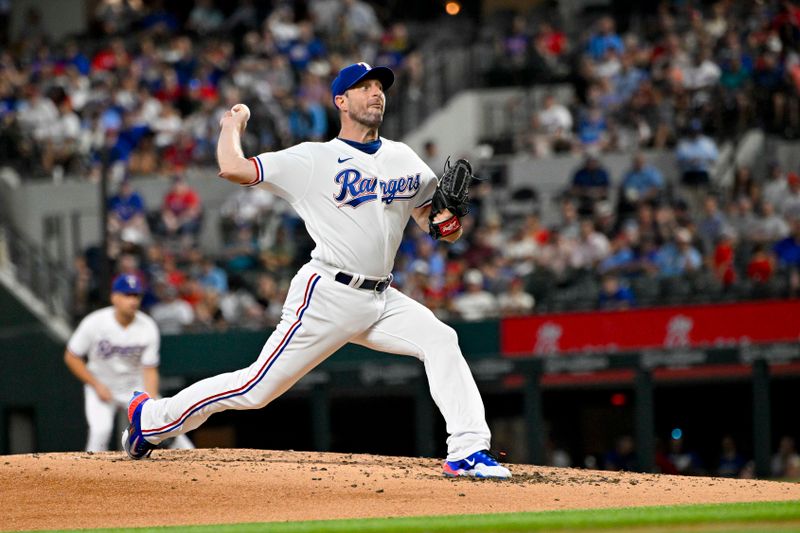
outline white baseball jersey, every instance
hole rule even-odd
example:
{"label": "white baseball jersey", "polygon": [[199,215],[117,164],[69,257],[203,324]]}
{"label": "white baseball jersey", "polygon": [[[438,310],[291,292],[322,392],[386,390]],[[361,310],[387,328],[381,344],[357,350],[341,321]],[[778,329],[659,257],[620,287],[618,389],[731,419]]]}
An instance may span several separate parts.
{"label": "white baseball jersey", "polygon": [[[381,147],[372,155],[337,139],[324,143],[306,143],[275,153],[265,153],[251,159],[257,170],[257,178],[251,185],[261,185],[289,201],[305,222],[308,231],[316,243],[311,260],[293,277],[282,312],[282,319],[257,358],[249,367],[201,380],[169,398],[143,402],[141,412],[141,433],[152,445],[199,427],[211,414],[229,409],[251,409],[264,407],[346,343],[355,343],[380,351],[416,357],[423,361],[432,396],[444,417],[448,434],[448,460],[460,460],[479,450],[489,449],[490,435],[480,394],[461,352],[455,331],[438,320],[429,309],[392,287],[377,289],[361,288],[364,277],[383,278],[390,273],[405,228],[413,209],[430,203],[437,183],[434,173],[412,150],[402,143],[381,139]],[[341,280],[341,273],[352,274],[348,284]]]}
{"label": "white baseball jersey", "polygon": [[430,202],[437,184],[436,175],[407,145],[381,138],[382,144],[376,154],[368,154],[338,139],[323,143],[303,143],[281,151],[261,154],[252,159],[257,169],[257,183],[289,201],[306,224],[306,228],[316,244],[311,257],[341,270],[376,277],[385,277],[391,272],[396,254],[412,210]]}
{"label": "white baseball jersey", "polygon": [[114,316],[114,307],[107,307],[89,314],[81,322],[69,341],[67,347],[75,355],[86,358],[88,370],[113,392],[116,401],[127,403],[134,389],[141,390],[143,386],[142,367],[158,367],[159,361],[160,336],[155,322],[141,311],[137,312],[133,321],[127,327],[123,327]]}

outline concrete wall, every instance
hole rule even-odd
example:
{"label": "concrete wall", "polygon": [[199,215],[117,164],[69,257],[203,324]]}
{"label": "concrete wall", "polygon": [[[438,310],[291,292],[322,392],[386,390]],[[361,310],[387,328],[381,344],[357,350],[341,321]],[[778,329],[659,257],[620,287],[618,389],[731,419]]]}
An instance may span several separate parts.
{"label": "concrete wall", "polygon": [[[63,245],[68,255],[100,242],[101,234],[99,184],[84,181],[68,181],[58,184],[47,182],[32,182],[13,189],[0,183],[0,194],[3,198],[3,203],[9,207],[9,214],[16,227],[34,242],[46,244],[56,258],[59,254],[58,247],[53,238],[46,238],[45,218],[52,217],[59,219],[64,232],[65,241]],[[204,208],[204,220],[200,243],[201,248],[208,251],[217,251],[222,245],[219,229],[219,208],[226,198],[238,190],[236,186],[216,176],[211,168],[206,171],[196,171],[189,174],[186,180],[200,193]],[[134,187],[142,195],[148,211],[159,210],[164,195],[171,183],[167,177],[135,178]],[[77,235],[72,231],[73,219],[78,221]],[[116,188],[112,186],[109,195],[113,194]]]}
{"label": "concrete wall", "polygon": [[424,143],[429,140],[434,140],[437,144],[441,154],[454,154],[470,156],[474,148],[478,143],[480,131],[481,102],[479,93],[475,91],[466,91],[453,98],[443,109],[430,117],[415,131],[402,140],[416,152],[422,155]]}
{"label": "concrete wall", "polygon": [[69,35],[86,32],[89,14],[89,6],[87,0],[12,0],[11,27],[11,35],[17,38],[26,31],[26,14],[30,8],[37,9],[41,15],[42,25],[47,35],[55,39],[59,39]]}

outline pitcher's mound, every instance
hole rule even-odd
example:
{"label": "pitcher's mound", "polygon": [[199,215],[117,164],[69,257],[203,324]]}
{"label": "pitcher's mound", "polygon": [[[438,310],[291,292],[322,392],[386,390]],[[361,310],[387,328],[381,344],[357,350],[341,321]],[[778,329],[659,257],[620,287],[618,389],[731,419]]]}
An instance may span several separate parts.
{"label": "pitcher's mound", "polygon": [[1,529],[59,529],[227,523],[534,511],[587,508],[759,501],[800,500],[800,484],[761,481],[593,471],[510,464],[514,476],[510,481],[443,478],[440,460],[348,454],[219,449],[155,451],[152,458],[133,462],[119,453],[71,453],[0,456],[0,509],[4,509]]}

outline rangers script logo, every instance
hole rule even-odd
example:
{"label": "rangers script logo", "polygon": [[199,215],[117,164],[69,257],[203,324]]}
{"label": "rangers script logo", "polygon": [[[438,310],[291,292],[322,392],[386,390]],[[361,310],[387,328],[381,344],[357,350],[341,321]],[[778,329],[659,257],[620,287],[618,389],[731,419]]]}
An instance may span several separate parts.
{"label": "rangers script logo", "polygon": [[345,206],[356,207],[366,202],[378,199],[378,187],[380,187],[381,201],[388,205],[397,200],[407,201],[415,197],[420,187],[420,173],[403,177],[390,179],[386,181],[380,181],[375,177],[363,177],[359,171],[352,168],[341,170],[333,179],[340,187],[338,193],[334,195],[334,199],[339,203],[339,207]]}

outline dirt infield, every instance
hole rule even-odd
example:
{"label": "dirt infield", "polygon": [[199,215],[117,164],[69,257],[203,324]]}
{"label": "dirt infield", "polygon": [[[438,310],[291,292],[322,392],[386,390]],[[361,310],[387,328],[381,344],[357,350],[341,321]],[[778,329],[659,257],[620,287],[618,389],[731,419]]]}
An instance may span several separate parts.
{"label": "dirt infield", "polygon": [[0,530],[75,528],[198,524],[505,512],[654,505],[793,500],[800,500],[800,484],[759,481],[608,472],[513,465],[514,479],[507,481],[484,481],[442,478],[439,460],[359,455],[250,450],[208,449],[183,451],[156,451],[151,459],[137,462],[125,459],[118,453],[71,453],[0,456]]}

